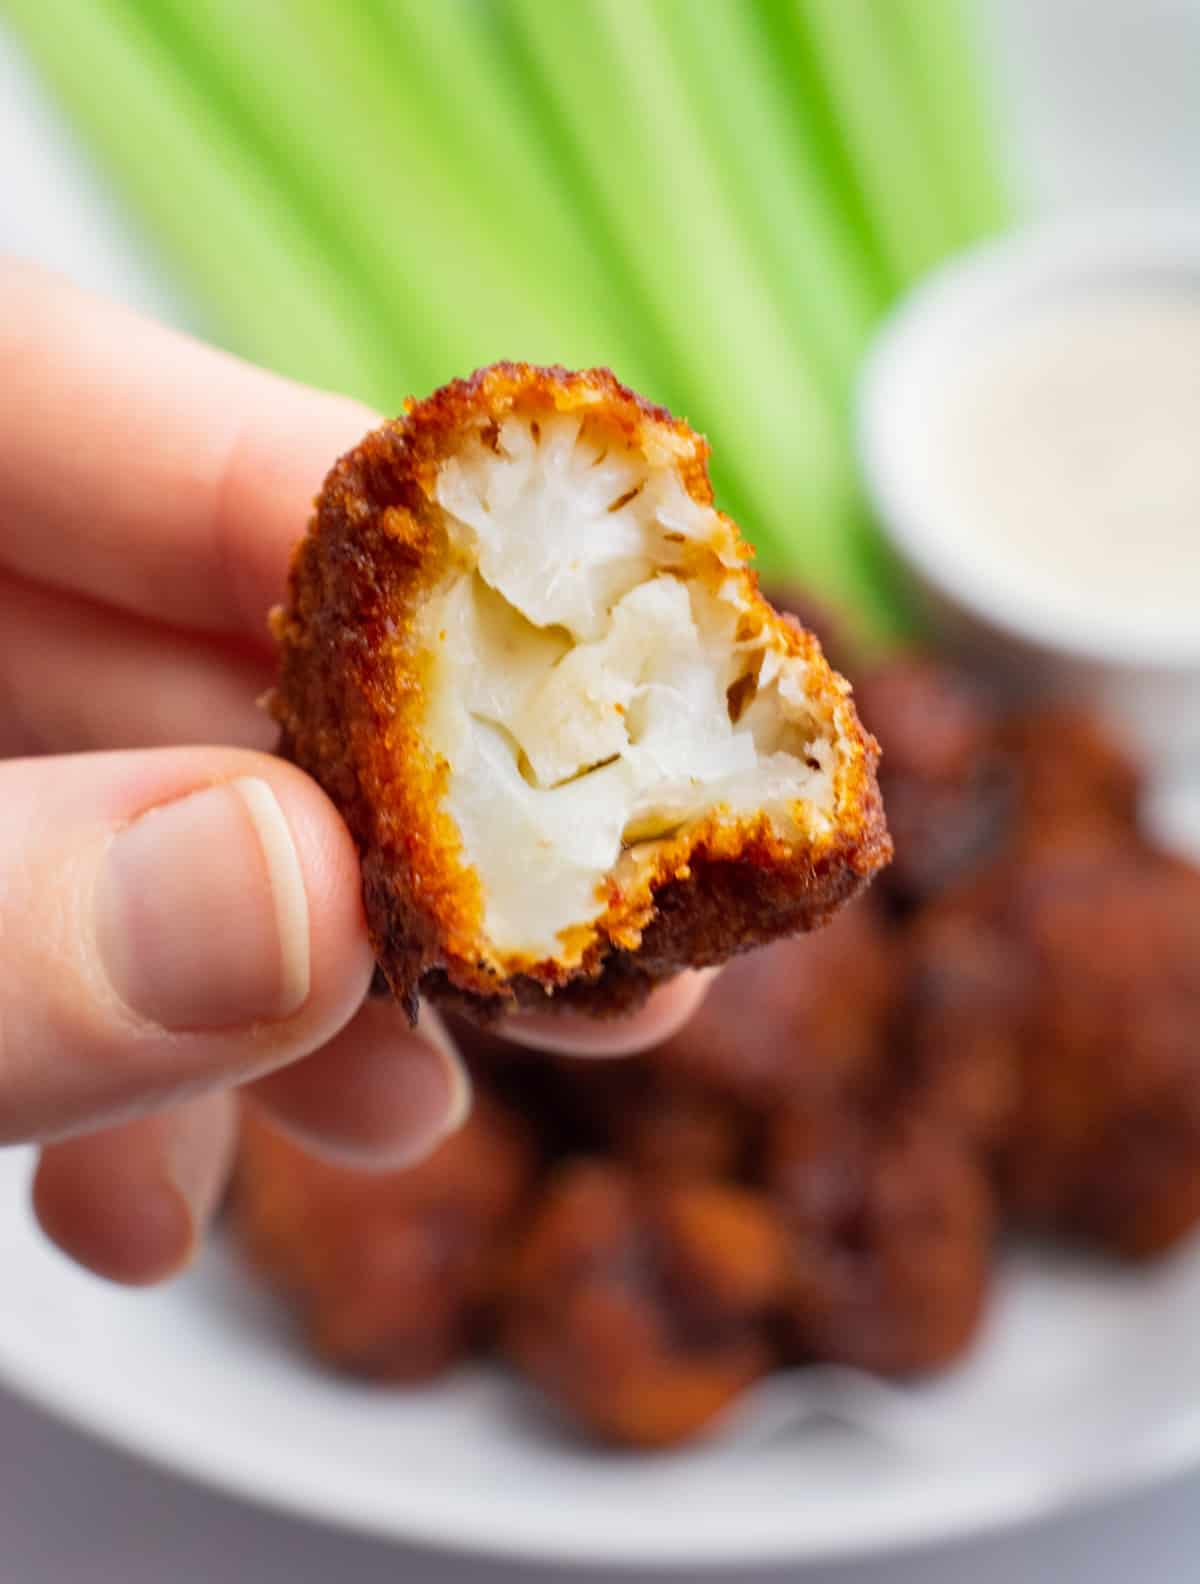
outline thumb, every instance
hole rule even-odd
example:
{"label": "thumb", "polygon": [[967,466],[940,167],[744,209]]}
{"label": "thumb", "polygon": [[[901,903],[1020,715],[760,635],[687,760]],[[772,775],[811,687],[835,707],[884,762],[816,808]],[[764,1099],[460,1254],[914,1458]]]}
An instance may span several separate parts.
{"label": "thumb", "polygon": [[212,1087],[240,1082],[313,1051],[350,1019],[365,995],[371,971],[356,857],[348,831],[318,786],[291,766],[268,756],[232,750],[193,748],[0,762],[0,1142],[46,1137],[128,1118]]}

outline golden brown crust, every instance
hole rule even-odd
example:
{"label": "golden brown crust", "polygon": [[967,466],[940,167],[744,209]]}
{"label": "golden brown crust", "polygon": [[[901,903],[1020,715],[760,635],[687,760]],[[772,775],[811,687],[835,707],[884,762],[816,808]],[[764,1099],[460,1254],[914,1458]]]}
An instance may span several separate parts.
{"label": "golden brown crust", "polygon": [[870,1116],[836,1108],[828,1113],[811,1107],[775,1117],[767,1151],[772,1203],[791,1236],[792,1257],[786,1325],[799,1359],[819,1358],[886,1375],[908,1375],[942,1366],[960,1355],[975,1333],[983,1313],[991,1265],[994,1207],[991,1189],[978,1163],[955,1138],[915,1115]]}
{"label": "golden brown crust", "polygon": [[[452,550],[434,491],[438,467],[468,432],[517,414],[580,413],[615,439],[672,466],[692,500],[711,507],[706,442],[685,424],[621,386],[607,369],[581,372],[500,363],[449,385],[374,432],[334,466],[317,501],[315,517],[292,562],[286,606],[272,618],[282,657],[274,710],[282,728],[280,751],[314,775],[342,811],[363,857],[365,910],[378,960],[390,988],[412,1010],[419,992],[477,1013],[555,1000],[594,1012],[627,1011],[655,984],[686,966],[717,963],[733,953],[822,924],[887,861],[891,852],[875,777],[877,745],[859,724],[846,682],[830,670],[813,635],[775,615],[745,565],[728,574],[744,581],[751,627],[809,663],[809,696],[845,744],[835,776],[836,811],[830,829],[789,845],[766,819],[698,821],[657,846],[635,875],[609,885],[607,908],[552,960],[496,958],[483,935],[483,893],[443,801],[450,771],[423,740],[423,653],[416,615],[450,564]],[[733,525],[722,521],[743,556]]]}
{"label": "golden brown crust", "polygon": [[662,1448],[690,1439],[710,1425],[774,1363],[773,1320],[786,1292],[788,1250],[782,1228],[764,1195],[718,1182],[654,1183],[610,1162],[582,1160],[566,1164],[547,1185],[540,1204],[513,1252],[503,1307],[502,1340],[508,1357],[582,1428],[601,1440],[632,1447]]}
{"label": "golden brown crust", "polygon": [[[960,1037],[956,1056],[962,1068],[988,1046],[1011,1068],[1010,1094],[990,1139],[1006,1213],[1015,1223],[1135,1258],[1162,1252],[1191,1229],[1200,1213],[1200,1090],[1196,1032],[1200,1017],[1200,871],[1082,810],[1073,833],[1054,816],[1043,840],[1002,861],[929,913],[926,939],[942,952],[942,970],[956,992],[974,1000],[958,1023],[975,1022],[974,1047]],[[990,957],[993,987],[974,994],[971,980]],[[917,1028],[924,1045],[927,1054],[930,1032]],[[949,1052],[932,1053],[944,1068]]]}
{"label": "golden brown crust", "polygon": [[251,1267],[297,1312],[312,1350],[331,1364],[354,1373],[391,1382],[426,1380],[478,1347],[494,1295],[495,1269],[534,1184],[535,1156],[532,1139],[515,1115],[480,1092],[467,1123],[421,1162],[387,1171],[360,1169],[316,1158],[248,1105],[243,1108],[232,1211],[234,1241]]}

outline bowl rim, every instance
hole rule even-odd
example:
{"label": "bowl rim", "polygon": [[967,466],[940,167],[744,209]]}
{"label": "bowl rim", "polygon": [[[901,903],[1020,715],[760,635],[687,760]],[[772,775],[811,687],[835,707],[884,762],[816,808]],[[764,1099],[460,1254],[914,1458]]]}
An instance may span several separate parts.
{"label": "bowl rim", "polygon": [[965,541],[959,549],[923,493],[921,470],[907,441],[933,387],[967,372],[982,340],[999,327],[1074,289],[1094,290],[1161,281],[1192,287],[1200,300],[1200,207],[1107,209],[1029,223],[959,253],[923,279],[883,321],[860,368],[854,395],[854,446],[874,515],[887,540],[923,583],[993,631],[1036,649],[1085,664],[1176,673],[1200,669],[1200,612],[1193,623],[1166,622],[1148,606],[1128,616],[1035,584],[1015,567],[1011,580],[996,576],[995,566],[974,566]]}

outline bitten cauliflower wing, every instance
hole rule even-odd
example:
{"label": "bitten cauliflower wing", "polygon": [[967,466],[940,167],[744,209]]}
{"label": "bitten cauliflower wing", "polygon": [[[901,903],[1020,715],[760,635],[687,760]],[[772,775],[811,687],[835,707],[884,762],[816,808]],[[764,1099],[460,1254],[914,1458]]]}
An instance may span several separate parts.
{"label": "bitten cauliflower wing", "polygon": [[600,371],[578,373],[503,363],[451,384],[370,435],[330,473],[291,569],[287,603],[274,619],[283,658],[275,705],[285,753],[321,781],[347,820],[363,857],[367,916],[383,976],[411,1009],[419,991],[481,1012],[558,997],[593,1012],[625,1010],[670,973],[821,923],[879,869],[891,853],[874,774],[877,746],[859,724],[847,683],[829,668],[813,636],[777,614],[760,595],[735,525],[713,507],[704,440]]}

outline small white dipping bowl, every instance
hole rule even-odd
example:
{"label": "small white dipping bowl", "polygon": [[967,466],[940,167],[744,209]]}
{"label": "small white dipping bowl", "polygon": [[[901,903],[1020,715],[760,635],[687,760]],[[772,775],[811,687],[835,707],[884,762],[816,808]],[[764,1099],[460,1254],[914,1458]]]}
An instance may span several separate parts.
{"label": "small white dipping bowl", "polygon": [[[961,255],[918,287],[884,324],[863,368],[857,402],[857,444],[866,486],[881,527],[911,575],[937,630],[954,650],[1019,693],[1065,694],[1100,707],[1161,768],[1200,759],[1200,609],[1167,614],[1144,605],[1117,610],[1079,588],[1040,578],[1014,556],[1011,568],[998,567],[995,545],[983,547],[971,521],[950,513],[940,471],[942,413],[977,375],[988,342],[1028,317],[1104,292],[1200,293],[1200,213],[1116,213],[1037,225]],[[1196,467],[1200,470],[1200,434],[1196,436]],[[1196,553],[1200,555],[1200,524],[1196,523]]]}

